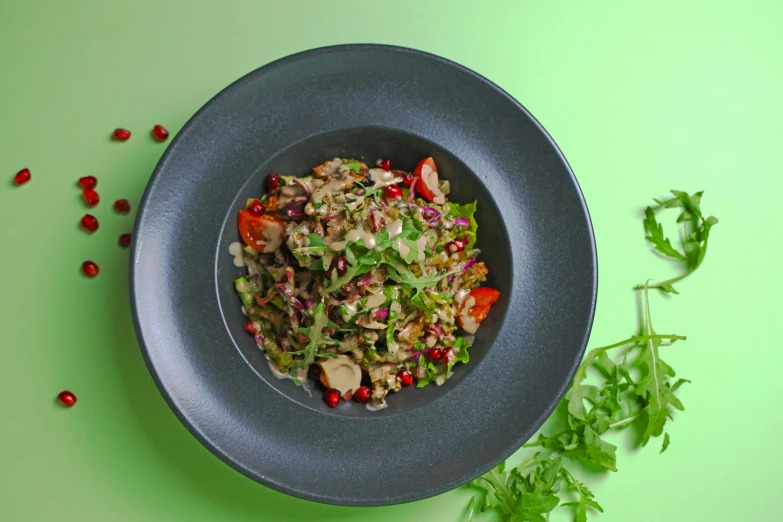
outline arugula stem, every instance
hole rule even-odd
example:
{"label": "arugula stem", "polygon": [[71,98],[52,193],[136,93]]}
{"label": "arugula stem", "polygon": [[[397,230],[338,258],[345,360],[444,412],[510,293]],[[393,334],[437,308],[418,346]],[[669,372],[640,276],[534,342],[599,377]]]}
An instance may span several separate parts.
{"label": "arugula stem", "polygon": [[610,429],[613,429],[624,425],[632,422],[640,416],[640,414],[636,414],[629,417],[627,417],[621,420],[611,424],[607,427]]}

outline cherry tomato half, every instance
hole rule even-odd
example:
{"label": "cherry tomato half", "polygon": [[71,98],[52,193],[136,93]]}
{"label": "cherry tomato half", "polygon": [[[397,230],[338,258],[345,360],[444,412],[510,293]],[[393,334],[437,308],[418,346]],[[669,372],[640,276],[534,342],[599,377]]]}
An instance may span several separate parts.
{"label": "cherry tomato half", "polygon": [[443,201],[435,201],[438,196],[444,197],[438,187],[438,174],[436,164],[431,156],[420,161],[417,165],[414,171],[414,177],[416,185],[416,191],[425,199],[430,202],[443,203]]}
{"label": "cherry tomato half", "polygon": [[239,212],[238,225],[240,234],[245,243],[251,248],[259,252],[266,253],[272,252],[281,246],[283,238],[284,222],[280,219],[271,215],[254,215],[250,210],[243,210]]}
{"label": "cherry tomato half", "polygon": [[[458,318],[461,327],[466,331],[470,333],[475,333],[479,325],[486,317],[492,305],[496,302],[500,295],[499,291],[491,288],[481,287],[472,290],[464,300],[461,306]],[[470,308],[466,307],[470,304]]]}

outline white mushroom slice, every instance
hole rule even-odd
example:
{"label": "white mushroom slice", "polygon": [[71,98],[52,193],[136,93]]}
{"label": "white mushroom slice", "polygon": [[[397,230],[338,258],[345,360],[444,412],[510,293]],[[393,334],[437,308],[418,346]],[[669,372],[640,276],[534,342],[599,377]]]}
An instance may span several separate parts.
{"label": "white mushroom slice", "polygon": [[321,377],[322,383],[329,388],[339,390],[342,395],[353,393],[360,387],[362,374],[361,369],[349,356],[341,355],[336,358],[327,359],[319,363],[322,370]]}

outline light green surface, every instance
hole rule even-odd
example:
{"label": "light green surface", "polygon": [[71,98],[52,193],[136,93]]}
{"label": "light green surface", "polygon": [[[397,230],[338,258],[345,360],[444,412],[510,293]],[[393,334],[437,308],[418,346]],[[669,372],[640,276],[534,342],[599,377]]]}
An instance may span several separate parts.
{"label": "light green surface", "polygon": [[[591,347],[609,343],[633,334],[636,317],[631,284],[671,274],[671,267],[651,254],[643,241],[638,207],[669,189],[706,190],[703,209],[720,217],[702,270],[679,286],[681,296],[651,302],[657,331],[687,335],[689,340],[670,349],[667,359],[691,384],[681,390],[686,409],[669,429],[673,444],[663,456],[652,446],[639,452],[619,451],[619,474],[589,478],[606,513],[596,519],[606,522],[679,520],[780,521],[777,497],[767,486],[783,483],[781,348],[778,334],[781,283],[776,273],[781,252],[783,133],[783,4],[779,0],[739,2],[502,2],[404,1],[254,2],[224,1],[44,2],[0,1],[0,243],[1,247],[0,382],[3,417],[0,432],[0,521],[186,520],[191,521],[460,521],[469,493],[463,489],[413,504],[373,509],[344,509],[301,501],[264,488],[228,468],[193,439],[164,404],[144,366],[133,334],[127,299],[127,252],[116,245],[117,235],[130,229],[133,218],[114,215],[109,204],[124,196],[135,205],[164,146],[151,142],[148,131],[157,122],[175,131],[213,94],[241,75],[276,58],[312,47],[345,42],[382,42],[421,48],[460,62],[493,80],[526,105],[557,140],[577,175],[590,208],[598,244],[600,289]],[[101,230],[91,238],[76,228],[84,209],[73,181],[88,173],[99,178]],[[74,390],[80,401],[71,411],[56,407],[53,397],[64,388]],[[89,257],[103,268],[97,280],[81,278],[78,266]],[[131,129],[135,136],[125,144],[110,143],[107,136],[117,125]],[[33,170],[33,182],[18,190],[9,181],[22,166]],[[567,520],[566,511],[558,510],[552,520]]]}

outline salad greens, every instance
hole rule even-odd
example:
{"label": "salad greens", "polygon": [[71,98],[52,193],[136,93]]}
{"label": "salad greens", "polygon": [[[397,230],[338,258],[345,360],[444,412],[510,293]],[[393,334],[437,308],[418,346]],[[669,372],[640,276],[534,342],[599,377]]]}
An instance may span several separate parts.
{"label": "salad greens", "polygon": [[[637,425],[642,433],[640,444],[645,447],[652,438],[663,435],[660,453],[669,447],[670,437],[665,429],[675,410],[684,410],[683,404],[675,393],[688,380],[675,378],[675,370],[662,359],[660,349],[686,339],[681,335],[657,333],[653,326],[649,298],[649,289],[658,289],[665,293],[678,294],[672,285],[693,273],[703,263],[711,228],[719,222],[714,216],[704,217],[700,207],[702,192],[691,194],[674,190],[672,199],[658,200],[645,210],[644,228],[647,239],[659,253],[682,264],[685,270],[681,275],[658,283],[645,282],[634,287],[642,292],[642,323],[638,334],[613,344],[591,350],[580,366],[568,391],[554,415],[565,428],[555,433],[541,435],[524,446],[540,448],[526,463],[510,469],[504,463],[468,484],[483,493],[480,510],[496,510],[505,522],[544,522],[549,520],[549,513],[559,505],[571,508],[576,522],[585,522],[590,511],[603,511],[590,490],[566,467],[569,461],[578,461],[611,471],[617,471],[616,447],[602,438],[605,434]],[[673,208],[681,210],[677,222],[682,224],[680,249],[674,246],[655,217],[657,211]],[[476,502],[475,496],[468,507],[468,520],[473,521]],[[591,379],[587,372],[591,368],[596,370],[601,379]]]}

